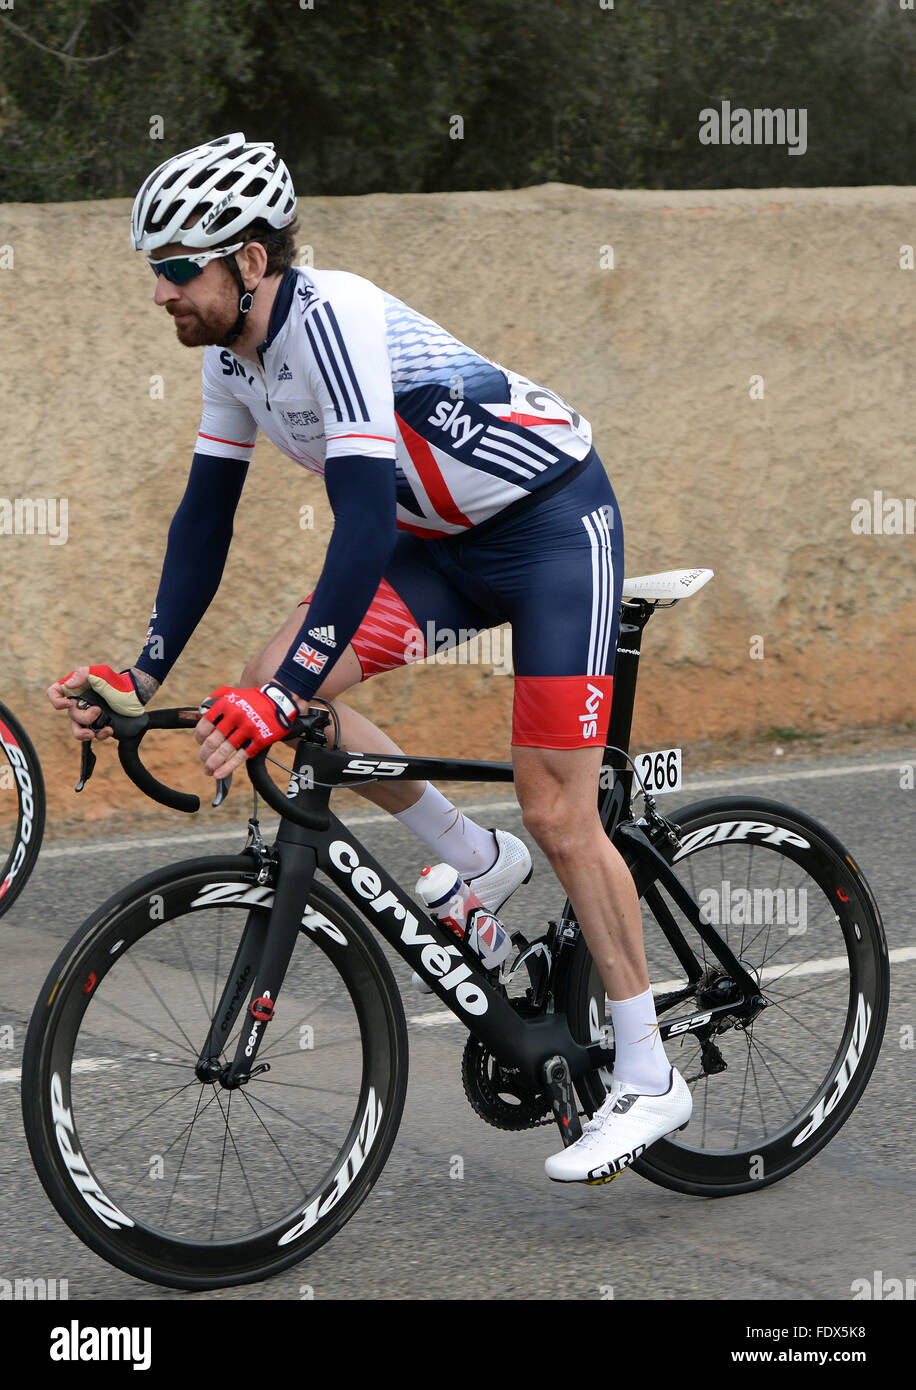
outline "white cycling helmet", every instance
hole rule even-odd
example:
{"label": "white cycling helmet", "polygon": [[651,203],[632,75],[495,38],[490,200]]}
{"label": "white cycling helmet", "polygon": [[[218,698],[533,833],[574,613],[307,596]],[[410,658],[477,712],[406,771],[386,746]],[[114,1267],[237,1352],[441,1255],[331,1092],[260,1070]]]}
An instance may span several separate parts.
{"label": "white cycling helmet", "polygon": [[290,175],[269,142],[247,142],[243,133],[236,132],[203,144],[169,158],[148,175],[135,198],[131,221],[131,249],[150,252],[173,242],[194,248],[208,248],[232,241],[255,220],[263,219],[276,230],[288,225],[295,215],[296,202]]}

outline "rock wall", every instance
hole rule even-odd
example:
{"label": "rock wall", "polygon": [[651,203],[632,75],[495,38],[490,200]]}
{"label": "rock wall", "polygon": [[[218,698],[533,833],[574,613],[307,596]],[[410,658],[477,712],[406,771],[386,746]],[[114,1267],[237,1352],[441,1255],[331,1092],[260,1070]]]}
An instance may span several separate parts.
{"label": "rock wall", "polygon": [[[646,636],[635,735],[643,746],[706,735],[902,721],[914,713],[916,607],[912,500],[914,494],[912,356],[914,275],[901,248],[916,241],[916,189],[886,188],[697,192],[618,192],[552,185],[513,191],[301,200],[299,223],[316,265],[352,269],[381,284],[492,357],[563,393],[586,416],[621,503],[629,573],[708,564],[717,577],[700,595],[654,619]],[[51,785],[51,814],[94,818],[137,801],[106,757],[98,793],[73,803],[76,751],[62,716],[53,716],[42,689],[82,660],[130,665],[143,641],[170,518],[182,493],[199,417],[199,353],[180,348],[165,314],[152,304],[153,277],[128,247],[129,201],[0,207],[4,448],[0,468],[0,693],[32,730]],[[320,485],[262,440],[255,452],[223,586],[158,701],[197,702],[219,683],[231,681],[318,577],[329,530],[329,510]],[[352,701],[412,752],[508,757],[512,681],[486,664],[422,665],[366,683]],[[188,739],[159,739],[158,770],[203,790]],[[53,499],[45,529],[61,527],[60,499],[67,499],[66,526],[58,535],[29,533],[26,500]],[[861,503],[878,492],[878,535]]]}

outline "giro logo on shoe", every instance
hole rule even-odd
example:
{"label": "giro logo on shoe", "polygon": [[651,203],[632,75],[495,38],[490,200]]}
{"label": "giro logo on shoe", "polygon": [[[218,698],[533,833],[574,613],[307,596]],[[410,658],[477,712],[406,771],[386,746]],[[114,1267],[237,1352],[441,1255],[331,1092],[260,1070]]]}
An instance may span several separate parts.
{"label": "giro logo on shoe", "polygon": [[687,834],[681,841],[681,847],[673,857],[672,863],[706,845],[745,840],[758,837],[762,842],[777,845],[787,844],[806,849],[810,848],[810,843],[794,832],[767,822],[749,821],[725,821],[700,828]]}
{"label": "giro logo on shoe", "polygon": [[616,1176],[638,1159],[645,1150],[647,1145],[637,1145],[631,1153],[626,1153],[617,1158],[612,1160],[589,1172],[587,1181],[598,1182],[612,1178]]}
{"label": "giro logo on shoe", "polygon": [[588,686],[589,695],[585,702],[586,713],[579,715],[579,719],[583,726],[581,735],[585,738],[592,738],[597,736],[598,724],[595,717],[605,693],[589,681]]}
{"label": "giro logo on shoe", "polygon": [[25,756],[8,727],[0,721],[0,742],[14,771],[20,790],[21,825],[19,831],[19,838],[8,874],[0,885],[0,899],[4,895],[24,863],[28,845],[31,839],[34,813],[33,790]]}
{"label": "giro logo on shoe", "polygon": [[354,847],[341,840],[335,840],[330,845],[329,856],[333,865],[348,877],[357,894],[368,901],[374,913],[400,925],[399,940],[411,949],[407,958],[425,979],[434,979],[443,990],[454,991],[455,1000],[462,1010],[471,1015],[480,1016],[487,1012],[488,1002],[485,994],[473,981],[473,971],[464,963],[457,947],[440,945],[432,935],[418,930],[418,918],[400,903],[395,894],[389,891],[382,892],[381,882],[374,870],[360,863]]}
{"label": "giro logo on shoe", "polygon": [[323,1191],[304,1208],[302,1218],[281,1236],[278,1242],[279,1246],[286,1245],[304,1235],[339,1202],[352,1185],[363,1166],[380,1127],[383,1112],[383,1108],[374,1088],[370,1088],[364,1113],[354,1142],[343,1163]]}
{"label": "giro logo on shoe", "polygon": [[873,1012],[861,992],[858,998],[857,1012],[851,1040],[837,1074],[829,1084],[824,1097],[817,1103],[807,1123],[792,1141],[792,1147],[798,1146],[813,1135],[837,1106],[848,1088],[861,1059]]}
{"label": "giro logo on shoe", "polygon": [[132,1227],[135,1223],[108,1198],[96,1181],[80,1151],[74,1147],[76,1136],[70,1108],[64,1104],[62,1079],[58,1073],[53,1073],[50,1086],[51,1111],[58,1148],[69,1175],[83,1199],[94,1213],[105,1225],[114,1230],[124,1226]]}

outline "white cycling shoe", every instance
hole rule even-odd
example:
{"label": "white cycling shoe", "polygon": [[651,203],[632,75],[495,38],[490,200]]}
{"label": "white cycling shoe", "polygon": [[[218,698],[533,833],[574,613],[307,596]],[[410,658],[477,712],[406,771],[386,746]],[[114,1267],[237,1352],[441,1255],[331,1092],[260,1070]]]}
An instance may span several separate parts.
{"label": "white cycling shoe", "polygon": [[488,911],[495,914],[519,887],[530,880],[533,871],[530,853],[522,841],[509,833],[490,828],[497,842],[498,852],[495,863],[484,873],[465,881]]}
{"label": "white cycling shoe", "polygon": [[584,1125],[582,1137],[570,1146],[545,1159],[545,1173],[554,1181],[598,1184],[609,1182],[643,1154],[649,1146],[672,1131],[684,1128],[692,1115],[692,1095],[680,1072],[672,1068],[670,1088],[661,1095],[641,1095],[625,1082],[613,1082],[604,1103]]}

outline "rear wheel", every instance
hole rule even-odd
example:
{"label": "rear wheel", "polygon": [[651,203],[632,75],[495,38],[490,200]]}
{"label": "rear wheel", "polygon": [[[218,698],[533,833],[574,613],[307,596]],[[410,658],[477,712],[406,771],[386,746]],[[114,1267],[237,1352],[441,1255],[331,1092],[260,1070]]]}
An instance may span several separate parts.
{"label": "rear wheel", "polygon": [[40,764],[35,749],[22,726],[4,704],[0,703],[0,915],[7,911],[25,886],[37,858],[43,834],[45,819],[45,793]]}
{"label": "rear wheel", "polygon": [[[206,1289],[261,1280],[305,1258],[338,1231],[363,1202],[389,1154],[400,1120],[407,1083],[407,1030],[400,997],[385,956],[352,909],[321,885],[313,884],[288,971],[257,1060],[269,1066],[235,1091],[199,1081],[194,1069],[249,913],[268,914],[273,889],[259,884],[251,858],[243,856],[188,861],[147,877],[99,909],[61,955],[41,992],[25,1043],[22,1111],[36,1169],[55,1207],[73,1231],[103,1258],[137,1277],[176,1288]],[[252,1026],[247,1006],[240,1009],[222,1057],[232,1059],[241,1029]]]}
{"label": "rear wheel", "polygon": [[[710,921],[758,984],[767,1006],[755,1015],[724,1014],[700,1034],[686,1033],[666,1040],[667,1055],[689,1083],[695,1107],[687,1130],[654,1144],[633,1167],[649,1179],[679,1191],[710,1196],[735,1195],[775,1182],[802,1166],[830,1141],[852,1112],[877,1060],[887,1015],[889,988],[887,947],[879,911],[865,879],[842,845],[813,819],[777,803],[757,798],[718,798],[693,804],[671,817],[678,828],[680,848],[658,846]],[[669,1005],[664,997],[686,986],[687,977],[657,923],[644,911],[646,949],[660,1021],[709,1009],[737,992],[685,917],[666,896],[665,900],[704,971],[703,977],[687,997]],[[573,1034],[580,1042],[596,1039],[611,1022],[603,986],[580,933],[567,979],[566,1005]],[[580,1096],[590,1113],[603,1101],[607,1074],[594,1072],[579,1082]]]}

